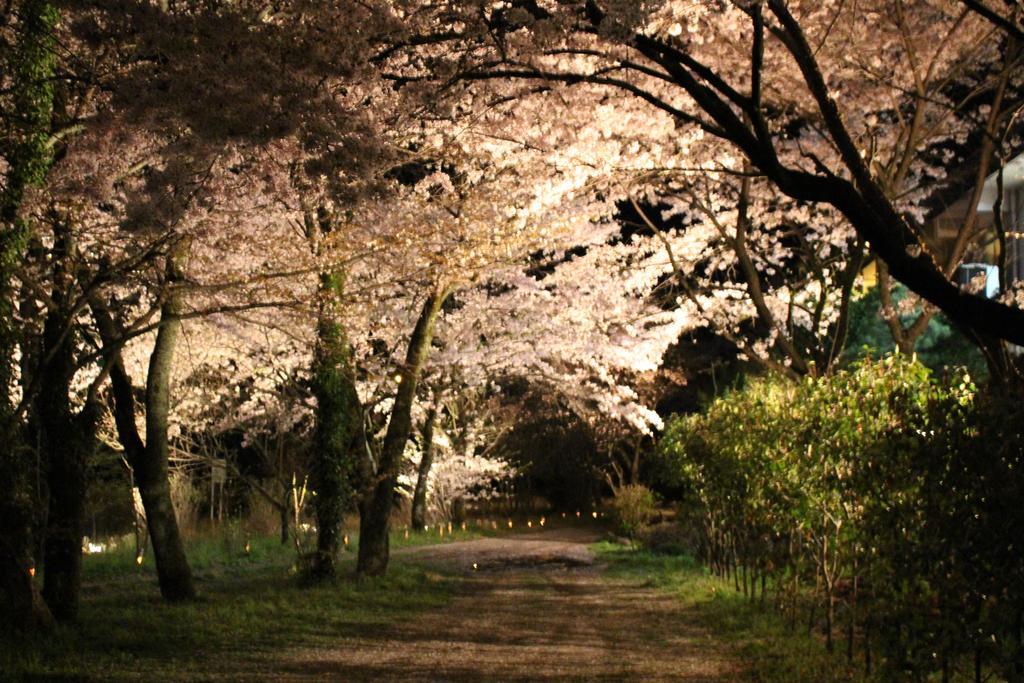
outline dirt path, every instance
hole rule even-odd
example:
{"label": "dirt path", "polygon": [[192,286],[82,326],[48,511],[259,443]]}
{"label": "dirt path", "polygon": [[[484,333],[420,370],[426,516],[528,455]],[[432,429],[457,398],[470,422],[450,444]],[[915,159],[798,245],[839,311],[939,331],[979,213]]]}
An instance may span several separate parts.
{"label": "dirt path", "polygon": [[555,530],[521,536],[479,540],[404,550],[403,559],[454,569],[463,575],[456,598],[445,608],[404,623],[394,623],[340,643],[337,648],[294,652],[273,675],[276,680],[306,680],[310,679],[432,681],[643,680],[736,681],[739,664],[709,633],[696,627],[679,601],[638,583],[604,577],[587,545],[597,539],[594,533],[583,530]]}
{"label": "dirt path", "polygon": [[397,551],[395,555],[409,560],[431,564],[465,573],[474,570],[487,572],[522,567],[537,569],[592,566],[595,559],[589,545],[601,539],[601,532],[583,528],[564,528],[524,534],[407,548]]}

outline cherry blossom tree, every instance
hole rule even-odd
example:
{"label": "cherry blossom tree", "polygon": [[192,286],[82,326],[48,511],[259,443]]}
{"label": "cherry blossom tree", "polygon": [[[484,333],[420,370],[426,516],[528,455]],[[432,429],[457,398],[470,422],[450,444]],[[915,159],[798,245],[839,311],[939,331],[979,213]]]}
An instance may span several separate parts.
{"label": "cherry blossom tree", "polygon": [[[977,0],[626,2],[622,0],[285,3],[62,3],[16,0],[0,25],[0,389],[1,584],[13,625],[29,626],[76,613],[86,468],[104,401],[146,506],[161,590],[167,599],[190,599],[195,592],[168,491],[169,454],[188,434],[240,429],[256,435],[308,426],[318,541],[311,566],[315,576],[333,576],[342,516],[357,498],[361,514],[360,573],[386,572],[392,503],[419,422],[418,515],[430,483],[441,498],[461,495],[503,467],[484,455],[500,420],[488,386],[525,379],[614,442],[641,441],[661,426],[647,387],[682,334],[706,327],[733,344],[744,357],[793,377],[826,374],[842,351],[856,278],[868,258],[877,261],[884,311],[897,344],[908,349],[937,309],[974,336],[999,375],[1012,372],[1005,342],[1024,343],[1019,301],[984,299],[953,284],[955,269],[982,237],[981,192],[1021,143],[1021,12]],[[946,196],[964,192],[967,208],[950,247],[939,253],[926,228]],[[891,314],[891,277],[911,288],[927,305],[908,327]],[[37,444],[48,486],[45,501],[29,496],[30,444]],[[423,377],[458,377],[446,396],[424,399]],[[1006,265],[1007,232],[996,219],[997,257]],[[41,597],[28,576],[38,560],[45,579]]]}
{"label": "cherry blossom tree", "polygon": [[[430,394],[422,410],[420,438],[410,463],[415,474],[399,476],[399,483],[412,491],[410,526],[416,531],[426,529],[429,509],[433,509],[435,518],[453,522],[463,522],[465,502],[493,497],[497,485],[516,475],[502,448],[502,438],[518,419],[519,407],[504,400],[493,384],[467,385],[460,377],[444,376],[430,377],[423,382],[431,387]],[[438,367],[435,360],[433,372],[443,372],[443,366]]]}
{"label": "cherry blossom tree", "polygon": [[670,207],[661,212],[661,219],[678,216],[685,223],[669,232],[655,224],[656,216],[636,204],[636,210],[645,225],[657,233],[672,264],[675,289],[695,306],[705,324],[717,334],[733,342],[743,356],[768,369],[791,377],[826,374],[842,352],[849,324],[850,305],[863,262],[863,245],[842,218],[831,212],[776,197],[765,184],[745,176],[731,183],[733,176],[712,170],[696,176],[663,180],[663,193],[657,196]]}
{"label": "cherry blossom tree", "polygon": [[[21,233],[45,238],[35,226],[66,224],[76,243],[75,290],[67,305],[38,304],[47,287],[31,286],[51,270],[23,268],[17,274],[24,292],[21,312],[49,320],[62,357],[68,357],[86,306],[94,310],[93,352],[78,353],[77,367],[64,363],[58,377],[51,370],[54,350],[40,355],[40,372],[23,361],[21,412],[44,396],[68,403],[69,373],[103,361],[103,372],[90,374],[99,382],[110,372],[119,430],[139,480],[154,541],[162,592],[173,600],[194,594],[166,490],[168,417],[175,350],[182,318],[276,304],[281,293],[290,301],[294,292],[275,286],[306,271],[282,246],[295,243],[288,227],[300,204],[284,193],[290,171],[296,164],[340,194],[375,156],[366,144],[367,118],[357,103],[367,92],[344,87],[360,80],[354,61],[361,41],[322,41],[321,29],[346,30],[342,18],[356,23],[367,17],[352,7],[323,7],[314,16],[304,12],[271,14],[248,4],[222,10],[179,2],[173,7],[140,3],[135,12],[119,13],[101,3],[74,5],[61,14],[45,3],[25,3],[11,40],[44,45],[25,62],[29,78],[59,67],[50,41],[61,33],[59,64],[63,94],[59,113],[52,107],[49,81],[31,103],[41,112],[35,126],[36,158],[5,153],[8,175],[4,226],[22,219]],[[154,344],[145,373],[145,442],[135,422],[135,390],[119,353],[130,340],[145,338]],[[77,559],[80,484],[51,489],[51,507],[68,510],[68,533],[51,534],[49,547]],[[40,263],[51,257],[67,273],[72,250],[41,238]],[[54,453],[54,464],[68,463],[59,481],[81,483],[81,459]],[[38,334],[26,323],[21,357],[26,360]],[[60,562],[47,562],[47,581],[59,575]],[[32,167],[30,183],[17,179]],[[290,156],[287,164],[277,163],[282,152]],[[19,113],[27,102],[13,98]],[[58,415],[45,405],[42,414]],[[50,164],[55,149],[60,163]]]}
{"label": "cherry blossom tree", "polygon": [[[1017,306],[980,298],[951,283],[948,269],[935,262],[924,238],[919,201],[936,179],[928,162],[946,141],[982,135],[987,130],[968,114],[979,98],[958,96],[956,85],[971,78],[985,98],[1009,84],[1006,65],[1016,59],[1012,44],[1020,38],[1015,18],[978,3],[879,2],[874,4],[757,2],[711,3],[628,3],[587,1],[575,3],[499,3],[484,7],[468,2],[447,13],[429,14],[408,42],[415,54],[428,54],[447,65],[430,73],[412,57],[406,79],[439,77],[449,84],[481,79],[525,79],[537,83],[596,84],[631,94],[639,104],[668,114],[684,128],[696,128],[729,144],[784,195],[798,201],[833,207],[896,278],[976,335],[995,361],[1001,354],[999,340],[1020,342],[1021,314]],[[1014,105],[993,106],[1000,131],[1013,117]],[[448,26],[458,11],[460,30],[443,32],[438,21]],[[940,92],[943,101],[933,103],[929,95]],[[977,236],[968,224],[964,239]],[[897,64],[908,68],[886,69],[884,64]]]}

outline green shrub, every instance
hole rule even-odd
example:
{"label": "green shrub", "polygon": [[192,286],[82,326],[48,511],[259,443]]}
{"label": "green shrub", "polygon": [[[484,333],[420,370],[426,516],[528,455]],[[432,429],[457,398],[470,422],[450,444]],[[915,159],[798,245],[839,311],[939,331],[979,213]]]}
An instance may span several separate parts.
{"label": "green shrub", "polygon": [[1019,539],[1024,509],[1024,402],[1017,396],[979,394],[966,372],[942,383],[912,357],[892,356],[879,361],[869,360],[829,376],[794,382],[781,378],[762,378],[713,402],[703,414],[670,419],[658,449],[661,471],[686,492],[681,516],[700,526],[702,559],[719,574],[729,576],[752,597],[770,587],[793,623],[821,623],[830,647],[840,636],[874,652],[873,662],[892,678],[924,678],[977,668],[1011,680],[1024,675],[1021,625],[1024,621],[1024,558]]}
{"label": "green shrub", "polygon": [[612,518],[617,532],[632,539],[651,522],[655,515],[657,502],[652,491],[640,484],[630,484],[617,488],[612,503]]}

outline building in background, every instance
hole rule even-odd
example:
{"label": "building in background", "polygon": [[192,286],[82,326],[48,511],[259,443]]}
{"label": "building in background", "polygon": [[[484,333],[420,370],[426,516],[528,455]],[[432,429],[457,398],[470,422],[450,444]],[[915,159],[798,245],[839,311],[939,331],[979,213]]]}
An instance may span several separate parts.
{"label": "building in background", "polygon": [[[976,236],[972,239],[958,270],[957,281],[964,285],[985,272],[985,296],[994,297],[999,294],[999,243],[995,213],[998,195],[998,174],[992,174],[985,182],[977,210]],[[1003,171],[1001,212],[1003,229],[1006,239],[1006,284],[1024,281],[1024,153],[1012,158]],[[944,261],[955,242],[969,211],[969,194],[965,194],[936,214],[927,224],[926,233],[930,247],[940,263]]]}

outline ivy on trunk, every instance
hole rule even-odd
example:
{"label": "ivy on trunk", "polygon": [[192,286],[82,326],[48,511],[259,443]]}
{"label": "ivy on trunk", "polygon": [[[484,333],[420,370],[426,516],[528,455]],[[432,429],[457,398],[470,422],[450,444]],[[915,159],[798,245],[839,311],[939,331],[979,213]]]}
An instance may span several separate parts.
{"label": "ivy on trunk", "polygon": [[20,6],[18,33],[12,61],[11,88],[14,105],[19,115],[11,133],[12,145],[0,198],[0,443],[0,599],[0,628],[23,631],[48,626],[53,619],[30,576],[34,565],[32,536],[33,512],[27,474],[30,470],[29,452],[22,440],[18,414],[11,392],[15,381],[15,367],[19,333],[13,310],[15,273],[23,260],[30,236],[30,227],[19,215],[26,189],[42,184],[53,160],[50,132],[54,106],[53,76],[56,70],[54,30],[60,18],[59,12],[51,3],[39,0],[28,0]]}
{"label": "ivy on trunk", "polygon": [[321,274],[319,297],[317,334],[312,373],[312,390],[317,402],[313,440],[312,481],[315,494],[313,504],[317,521],[317,546],[311,567],[312,578],[318,580],[333,577],[336,571],[335,561],[340,545],[341,526],[352,495],[352,478],[355,472],[356,452],[362,433],[362,411],[354,380],[351,347],[336,309],[343,287],[343,276],[339,273]]}

